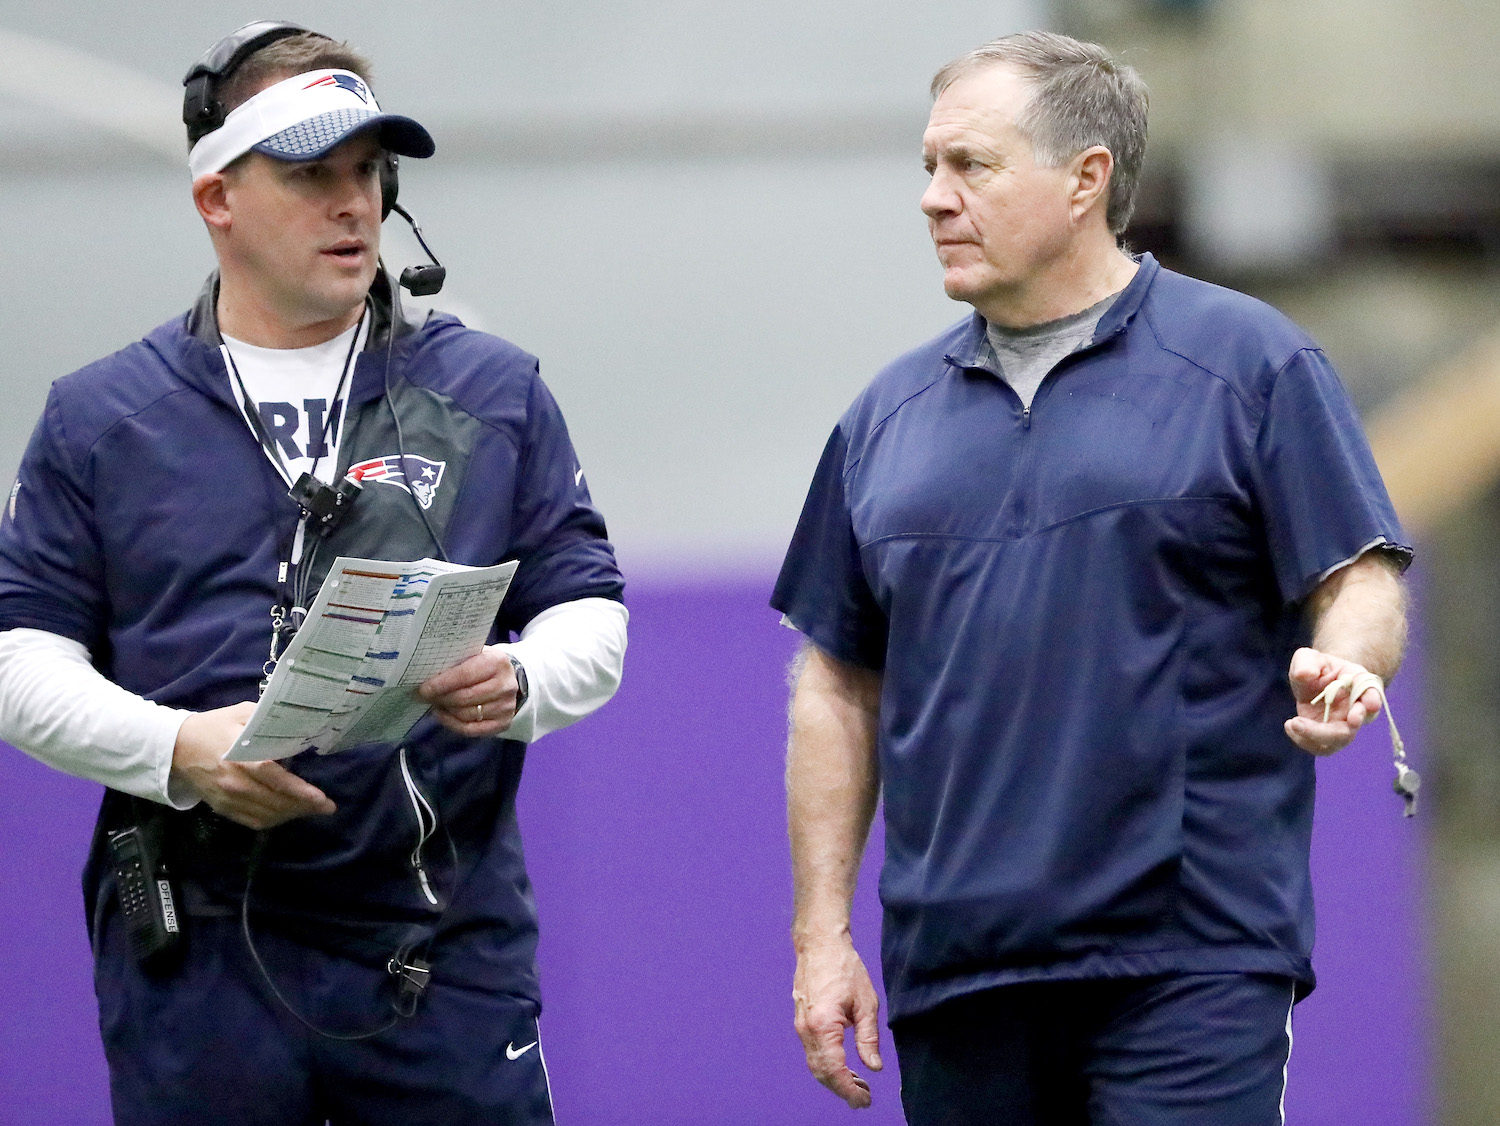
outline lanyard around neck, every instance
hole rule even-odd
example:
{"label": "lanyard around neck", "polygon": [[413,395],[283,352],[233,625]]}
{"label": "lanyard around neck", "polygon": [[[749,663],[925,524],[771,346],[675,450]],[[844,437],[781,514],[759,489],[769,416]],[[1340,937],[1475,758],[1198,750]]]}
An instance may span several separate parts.
{"label": "lanyard around neck", "polygon": [[[289,488],[294,484],[289,467],[275,439],[268,431],[260,414],[258,406],[250,395],[227,343],[221,339],[220,350],[228,373],[238,389],[240,398],[239,404],[255,437],[275,469]],[[367,305],[355,326],[330,409],[325,416],[317,447],[322,451],[328,448],[327,441],[330,428],[336,415],[343,422],[344,410],[337,405],[343,400],[345,388],[368,308]],[[322,453],[313,458],[311,473],[315,476]]]}
{"label": "lanyard around neck", "polygon": [[[281,594],[271,608],[272,628],[269,659],[265,663],[261,691],[265,691],[282,649],[299,625],[304,611],[299,603],[298,590],[308,517],[305,509],[297,521],[289,551],[278,564],[277,583]],[[239,393],[239,404],[252,431],[277,473],[291,490],[294,486],[289,467],[274,438],[268,431],[257,405],[250,395],[227,344],[221,339],[220,349],[226,369]],[[336,411],[343,426],[345,411],[339,408],[369,306],[367,302],[354,329],[335,392],[332,406],[325,416],[318,446],[327,450],[327,439]],[[313,458],[310,475],[314,480],[321,453]]]}

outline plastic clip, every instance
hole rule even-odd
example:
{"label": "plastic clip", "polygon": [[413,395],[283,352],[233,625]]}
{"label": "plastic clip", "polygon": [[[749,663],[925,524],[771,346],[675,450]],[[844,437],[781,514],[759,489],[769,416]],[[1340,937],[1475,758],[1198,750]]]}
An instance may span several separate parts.
{"label": "plastic clip", "polygon": [[387,971],[400,980],[394,1005],[397,1012],[406,1017],[413,1015],[418,1003],[430,980],[430,962],[417,956],[406,961],[394,955],[387,964]]}

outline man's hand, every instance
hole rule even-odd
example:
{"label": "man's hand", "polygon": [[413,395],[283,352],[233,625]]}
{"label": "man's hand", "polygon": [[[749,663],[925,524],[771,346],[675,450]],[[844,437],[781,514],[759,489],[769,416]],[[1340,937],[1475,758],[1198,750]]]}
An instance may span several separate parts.
{"label": "man's hand", "polygon": [[870,1086],[847,1067],[844,1043],[845,1030],[853,1026],[858,1055],[871,1070],[881,1069],[877,1020],[878,997],[849,936],[850,911],[861,856],[879,796],[879,769],[876,739],[882,679],[878,672],[842,662],[806,644],[796,665],[786,777],[795,898],[792,935],[797,961],[794,979],[795,1025],[813,1076],[854,1108],[871,1106]]}
{"label": "man's hand", "polygon": [[866,1108],[872,1104],[868,1083],[847,1066],[844,1043],[845,1030],[853,1025],[858,1056],[870,1070],[881,1070],[878,1025],[878,998],[867,971],[848,937],[800,945],[794,979],[795,1027],[805,1049],[808,1066],[818,1081],[845,1100],[851,1108]]}
{"label": "man's hand", "polygon": [[515,716],[518,688],[512,663],[501,649],[490,647],[457,665],[431,677],[419,687],[419,695],[433,705],[434,715],[443,726],[461,735],[472,737],[494,735],[508,728]]}
{"label": "man's hand", "polygon": [[322,791],[273,761],[242,763],[224,761],[223,756],[231,748],[256,707],[248,702],[190,715],[180,727],[174,749],[172,771],[174,780],[192,791],[219,814],[249,828],[261,831],[297,817],[333,813],[337,807]]}
{"label": "man's hand", "polygon": [[1297,704],[1297,716],[1285,722],[1286,734],[1299,748],[1318,755],[1330,754],[1346,746],[1362,726],[1377,716],[1381,709],[1380,694],[1372,689],[1362,690],[1358,699],[1350,699],[1346,686],[1341,686],[1324,721],[1324,701],[1312,702],[1325,688],[1343,676],[1370,671],[1388,683],[1399,668],[1406,638],[1405,593],[1399,574],[1399,558],[1382,551],[1371,551],[1322,580],[1308,598],[1307,613],[1312,628],[1312,647],[1299,648],[1292,657],[1288,676]]}
{"label": "man's hand", "polygon": [[1331,754],[1346,746],[1362,726],[1376,717],[1382,708],[1379,694],[1373,689],[1366,689],[1358,699],[1350,699],[1347,691],[1342,689],[1332,701],[1325,720],[1325,702],[1311,702],[1330,684],[1343,675],[1365,673],[1365,669],[1357,663],[1304,646],[1294,653],[1289,670],[1289,681],[1297,703],[1298,715],[1285,722],[1286,733],[1299,748],[1317,755]]}

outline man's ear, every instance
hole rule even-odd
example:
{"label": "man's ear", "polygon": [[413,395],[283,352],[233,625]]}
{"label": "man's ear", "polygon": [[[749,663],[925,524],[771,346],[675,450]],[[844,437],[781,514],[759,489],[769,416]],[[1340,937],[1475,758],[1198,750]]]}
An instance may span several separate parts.
{"label": "man's ear", "polygon": [[197,211],[212,231],[227,232],[231,224],[231,212],[228,199],[226,178],[223,172],[204,174],[192,183],[192,195]]}
{"label": "man's ear", "polygon": [[[1107,194],[1114,162],[1111,152],[1104,146],[1093,146],[1076,155],[1071,162],[1069,182],[1070,190],[1069,204],[1071,217],[1076,224]],[[1107,209],[1107,197],[1102,205]]]}

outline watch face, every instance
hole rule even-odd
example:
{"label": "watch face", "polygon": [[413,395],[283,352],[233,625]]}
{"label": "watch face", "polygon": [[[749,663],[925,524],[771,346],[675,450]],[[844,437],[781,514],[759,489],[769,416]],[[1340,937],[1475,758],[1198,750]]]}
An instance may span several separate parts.
{"label": "watch face", "polygon": [[519,711],[525,704],[529,696],[529,685],[527,675],[524,667],[514,655],[506,654],[512,666],[517,685],[517,691],[516,710]]}

